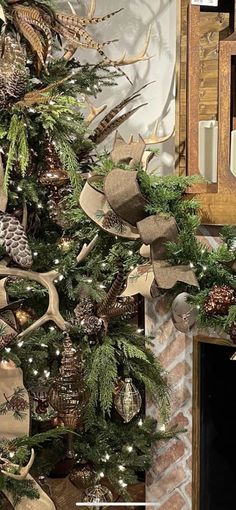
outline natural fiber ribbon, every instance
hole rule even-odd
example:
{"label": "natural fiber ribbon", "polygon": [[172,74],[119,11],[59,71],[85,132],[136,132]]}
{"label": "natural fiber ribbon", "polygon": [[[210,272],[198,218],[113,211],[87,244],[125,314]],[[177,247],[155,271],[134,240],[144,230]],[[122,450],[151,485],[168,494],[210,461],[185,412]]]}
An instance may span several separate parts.
{"label": "natural fiber ribbon", "polygon": [[107,175],[104,185],[104,191],[107,199],[111,207],[119,217],[136,227],[136,223],[145,218],[146,215],[145,210],[147,203],[140,190],[137,180],[137,171],[128,171],[119,169],[115,169]]}
{"label": "natural fiber ribbon", "polygon": [[106,197],[111,207],[121,218],[137,227],[142,241],[145,245],[150,245],[150,253],[155,279],[158,286],[163,289],[170,289],[179,281],[194,286],[199,286],[194,272],[186,265],[171,266],[166,260],[166,242],[170,241],[175,242],[178,237],[178,232],[176,222],[174,218],[158,215],[154,215],[147,217],[145,210],[146,201],[140,190],[137,179],[137,172],[115,169],[109,173],[105,180],[104,189]]}

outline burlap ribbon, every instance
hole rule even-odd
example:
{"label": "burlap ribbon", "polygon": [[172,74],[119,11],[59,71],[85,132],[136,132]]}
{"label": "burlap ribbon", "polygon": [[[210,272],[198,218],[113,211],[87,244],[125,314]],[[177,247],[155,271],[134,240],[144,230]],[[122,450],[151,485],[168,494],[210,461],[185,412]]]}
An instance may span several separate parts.
{"label": "burlap ribbon", "polygon": [[169,241],[176,241],[178,238],[178,232],[176,222],[173,217],[166,217],[162,215],[158,215],[147,216],[145,209],[147,203],[140,190],[137,179],[137,172],[133,171],[126,171],[119,169],[115,169],[109,173],[105,180],[104,187],[104,192],[107,200],[111,208],[124,220],[137,227],[142,242],[146,245],[150,245],[150,253],[155,279],[158,286],[163,289],[171,289],[178,281],[194,286],[199,286],[195,274],[188,265],[171,266],[166,260],[167,255],[166,244]]}

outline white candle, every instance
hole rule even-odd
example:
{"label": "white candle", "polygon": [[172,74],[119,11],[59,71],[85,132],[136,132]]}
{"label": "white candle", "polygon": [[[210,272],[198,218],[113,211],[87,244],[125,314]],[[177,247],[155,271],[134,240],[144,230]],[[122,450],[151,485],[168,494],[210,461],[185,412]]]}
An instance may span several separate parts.
{"label": "white candle", "polygon": [[233,175],[236,176],[236,130],[233,130],[231,133],[231,143],[230,160],[230,170]]}
{"label": "white candle", "polygon": [[199,150],[198,152],[199,156],[198,160],[200,173],[210,182],[217,183],[217,161],[218,139],[218,121],[214,120],[205,121],[199,121]]}

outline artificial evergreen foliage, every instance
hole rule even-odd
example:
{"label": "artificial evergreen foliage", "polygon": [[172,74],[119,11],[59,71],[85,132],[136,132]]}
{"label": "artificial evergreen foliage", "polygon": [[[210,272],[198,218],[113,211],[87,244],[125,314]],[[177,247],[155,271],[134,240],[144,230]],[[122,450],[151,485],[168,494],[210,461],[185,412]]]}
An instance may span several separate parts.
{"label": "artificial evergreen foliage", "polygon": [[[54,24],[57,16],[55,4],[49,0],[12,2],[0,0],[9,32],[17,38],[27,59],[24,88],[18,96],[5,101],[0,110],[0,169],[4,174],[2,196],[7,196],[7,212],[23,222],[33,257],[32,273],[42,274],[55,270],[57,275],[54,282],[59,298],[59,306],[75,350],[79,350],[84,362],[84,379],[87,395],[87,402],[82,419],[82,426],[73,434],[75,454],[92,463],[98,478],[102,470],[115,489],[126,498],[130,497],[125,487],[137,481],[140,471],[146,471],[151,466],[152,448],[156,442],[176,436],[177,431],[167,427],[166,432],[157,427],[156,421],[144,416],[145,392],[158,408],[160,426],[168,421],[170,391],[166,381],[166,374],[153,354],[151,341],[143,336],[134,319],[130,325],[129,314],[120,317],[110,317],[100,335],[89,335],[74,312],[81,299],[91,300],[95,311],[106,307],[106,296],[121,266],[124,282],[130,270],[141,262],[140,243],[109,236],[88,219],[79,206],[79,197],[89,172],[106,176],[115,166],[107,152],[98,151],[97,145],[133,114],[139,106],[135,105],[141,89],[121,101],[117,97],[117,105],[105,115],[96,128],[89,125],[86,108],[104,87],[112,87],[113,94],[117,80],[125,74],[118,63],[110,61],[99,44],[92,41],[101,58],[98,64],[82,64],[74,52],[69,60],[63,58],[63,41],[71,47],[71,36],[78,37],[78,47],[84,32],[81,27],[71,35],[70,26],[64,26],[65,42],[57,32],[64,23],[74,23],[75,18],[60,19],[60,26]],[[25,384],[29,392],[43,377],[49,386],[57,376],[61,364],[63,331],[51,320],[24,335],[24,331],[46,312],[49,298],[48,289],[22,271],[21,275],[7,277],[6,290],[10,301],[20,300],[19,308],[16,312],[20,336],[0,353],[2,361],[12,361],[23,370]],[[14,470],[18,471],[28,461],[30,449],[34,447],[36,454],[33,473],[50,475],[57,463],[65,458],[68,452],[67,429],[55,427],[53,420],[43,428],[33,420],[31,437],[15,438],[11,441],[2,440],[0,423],[0,453],[9,460],[14,450]],[[124,424],[114,408],[113,401],[117,386],[124,377],[131,377],[142,396],[143,404],[140,414],[128,424]],[[49,139],[62,170],[69,176],[63,185],[46,184],[39,179],[46,170],[46,146]],[[14,495],[14,505],[24,496],[33,499],[39,496],[30,480],[10,480],[0,472],[0,490],[8,490]],[[177,193],[174,189],[177,182],[170,183],[168,193],[162,189],[162,213],[166,199],[175,201],[190,181],[180,181]],[[84,244],[88,244],[98,235],[95,247],[79,265],[77,257]],[[121,116],[120,111],[132,101],[135,107]],[[124,466],[123,485],[119,483],[120,465]],[[139,165],[131,167],[125,163],[120,168],[141,170]],[[7,254],[1,246],[0,256],[2,264]],[[16,264],[6,261],[14,272]],[[51,46],[57,57],[49,55]],[[173,207],[168,205],[168,212],[173,213]],[[114,286],[112,294],[115,307]],[[153,194],[150,185],[147,192]]]}

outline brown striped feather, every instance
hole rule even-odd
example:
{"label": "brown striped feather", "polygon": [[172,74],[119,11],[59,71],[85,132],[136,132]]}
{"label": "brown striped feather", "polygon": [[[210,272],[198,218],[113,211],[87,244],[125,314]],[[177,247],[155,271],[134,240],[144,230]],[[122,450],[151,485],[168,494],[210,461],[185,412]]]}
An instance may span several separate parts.
{"label": "brown striped feather", "polygon": [[95,129],[95,133],[91,136],[91,139],[94,143],[99,144],[111,133],[118,128],[121,124],[127,120],[136,112],[141,108],[149,103],[144,103],[134,108],[130,111],[120,116],[109,124],[108,124],[107,128],[97,134]]}
{"label": "brown striped feather", "polygon": [[90,18],[86,17],[80,17],[80,24],[83,24],[81,25],[86,26],[90,24],[96,24],[100,22],[105,21],[109,19],[115,15],[123,10],[123,8],[121,8],[117,10],[101,17],[94,17]]}
{"label": "brown striped feather", "polygon": [[19,30],[31,46],[34,52],[36,53],[39,60],[42,65],[44,65],[44,56],[43,47],[40,38],[37,33],[30,24],[25,22],[22,20],[17,20],[17,23]]}

